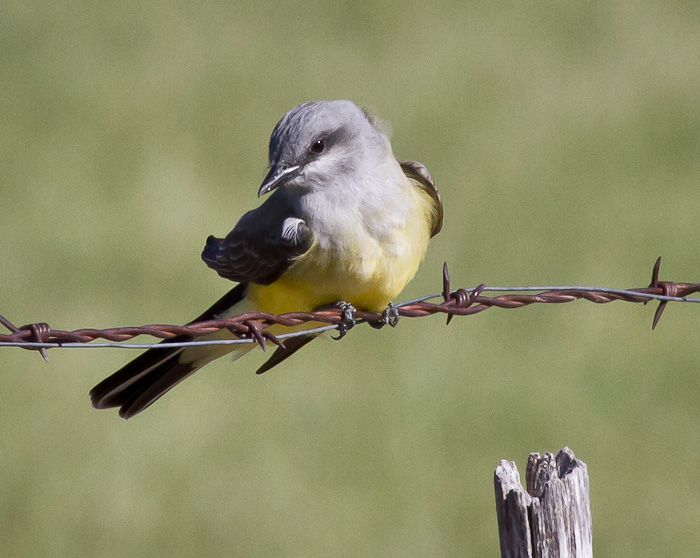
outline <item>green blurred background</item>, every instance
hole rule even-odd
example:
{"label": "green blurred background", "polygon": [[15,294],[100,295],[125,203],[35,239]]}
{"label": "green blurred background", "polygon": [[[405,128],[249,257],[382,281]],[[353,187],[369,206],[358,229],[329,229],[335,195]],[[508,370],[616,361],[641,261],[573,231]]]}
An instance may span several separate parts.
{"label": "green blurred background", "polygon": [[[440,290],[441,263],[448,260],[454,285],[587,284],[629,287],[646,285],[656,256],[663,255],[662,278],[700,282],[700,4],[694,1],[535,2],[274,2],[33,2],[5,0],[0,8],[0,312],[18,324],[41,320],[63,329],[187,321],[230,287],[198,258],[207,234],[225,235],[242,213],[257,205],[256,191],[265,172],[268,134],[287,109],[309,99],[350,98],[392,124],[395,155],[424,162],[436,179],[446,206],[445,226],[403,298]],[[90,408],[87,390],[136,353],[108,349],[50,351],[50,364],[21,349],[0,349],[0,548],[3,556],[498,556],[492,477],[500,458],[515,459],[523,469],[528,453],[570,446],[590,467],[595,552],[599,556],[694,556],[700,543],[700,390],[699,308],[671,306],[653,334],[651,306],[575,304],[489,312],[444,325],[444,318],[404,319],[396,330],[357,329],[341,342],[318,342],[263,378],[251,373],[264,356],[214,363],[131,422]]]}

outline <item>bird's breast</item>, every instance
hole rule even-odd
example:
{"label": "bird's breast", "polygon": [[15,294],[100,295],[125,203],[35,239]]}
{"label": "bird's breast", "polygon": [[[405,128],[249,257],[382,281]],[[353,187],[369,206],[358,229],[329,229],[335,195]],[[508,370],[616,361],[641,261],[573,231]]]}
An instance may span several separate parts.
{"label": "bird's breast", "polygon": [[278,296],[285,301],[285,305],[295,310],[308,309],[342,300],[349,302],[358,308],[368,311],[382,311],[392,299],[396,297],[415,274],[426,250],[429,238],[428,226],[424,221],[417,219],[392,230],[386,230],[379,238],[371,234],[362,226],[338,236],[317,239],[311,249],[296,262],[283,277],[267,288],[275,289]]}
{"label": "bird's breast", "polygon": [[390,301],[396,297],[415,274],[427,248],[431,229],[432,200],[421,192],[407,184],[408,188],[388,199],[351,206],[339,202],[323,206],[323,202],[316,203],[317,215],[306,220],[314,234],[314,242],[309,251],[304,254],[274,283],[264,286],[251,286],[250,295],[262,309],[275,313],[305,311],[341,300],[352,303],[358,309],[375,312],[383,310]]}

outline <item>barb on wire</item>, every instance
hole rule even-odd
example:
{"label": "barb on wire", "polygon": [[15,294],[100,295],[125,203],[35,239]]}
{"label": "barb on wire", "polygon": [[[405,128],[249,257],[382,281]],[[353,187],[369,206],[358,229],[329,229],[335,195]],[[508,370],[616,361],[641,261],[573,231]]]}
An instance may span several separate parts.
{"label": "barb on wire", "polygon": [[[0,334],[0,346],[13,346],[39,351],[47,362],[46,349],[61,347],[95,347],[142,348],[247,343],[258,343],[264,351],[268,341],[283,348],[285,338],[347,327],[342,305],[309,312],[295,312],[278,315],[261,312],[252,312],[227,318],[193,322],[182,326],[161,324],[101,329],[55,330],[45,323],[34,323],[17,327],[0,314],[0,323],[9,330],[10,334]],[[645,304],[651,300],[660,301],[651,326],[655,328],[668,302],[700,302],[700,298],[687,298],[692,294],[700,292],[700,283],[681,283],[659,280],[660,256],[654,266],[650,285],[644,288],[622,289],[583,286],[491,287],[481,284],[474,288],[452,290],[446,262],[443,267],[443,291],[399,303],[392,309],[400,316],[414,318],[440,313],[447,315],[447,325],[454,316],[472,315],[494,307],[509,309],[540,303],[549,304],[566,303],[581,299],[596,303],[608,303],[616,300]],[[182,335],[189,340],[169,342],[165,344],[133,344],[123,343],[141,335],[149,335],[166,341]],[[357,310],[354,315],[360,322],[381,323],[386,319],[385,315]],[[310,329],[299,329],[283,334],[273,334],[269,329],[273,324],[296,328],[304,324],[311,324]],[[200,340],[195,339],[224,329],[230,331],[234,337],[230,339]],[[486,297],[485,292],[513,293]],[[97,339],[103,339],[110,343],[90,343]],[[442,303],[427,302],[442,297]]]}

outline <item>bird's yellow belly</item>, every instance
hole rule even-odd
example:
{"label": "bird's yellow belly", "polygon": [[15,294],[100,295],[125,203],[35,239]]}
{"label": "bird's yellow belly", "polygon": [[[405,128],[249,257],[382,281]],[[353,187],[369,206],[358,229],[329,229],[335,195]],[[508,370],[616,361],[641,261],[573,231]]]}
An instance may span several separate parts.
{"label": "bird's yellow belly", "polygon": [[276,314],[297,311],[306,311],[339,301],[349,302],[359,309],[371,312],[382,312],[413,277],[426,251],[430,237],[434,201],[426,194],[411,186],[402,203],[412,204],[414,208],[404,219],[377,218],[374,228],[356,221],[337,219],[336,225],[347,223],[346,227],[336,228],[332,234],[320,235],[309,251],[302,256],[275,282],[267,286],[249,285],[248,297],[251,303],[262,310]]}
{"label": "bird's yellow belly", "polygon": [[297,311],[306,311],[342,300],[350,303],[359,309],[372,312],[381,312],[393,298],[397,296],[416,272],[427,247],[428,235],[424,234],[425,239],[419,238],[401,239],[404,245],[397,250],[395,244],[388,250],[375,243],[363,243],[364,250],[355,247],[343,252],[328,252],[316,245],[283,276],[272,284],[266,286],[250,285],[248,296],[253,304],[262,310],[276,314]]}

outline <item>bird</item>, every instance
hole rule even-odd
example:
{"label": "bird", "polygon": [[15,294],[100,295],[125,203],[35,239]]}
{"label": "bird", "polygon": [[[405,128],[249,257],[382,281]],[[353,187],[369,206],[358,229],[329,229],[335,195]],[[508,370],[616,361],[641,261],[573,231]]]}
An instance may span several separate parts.
{"label": "bird", "polygon": [[[222,277],[238,284],[191,323],[253,312],[285,313],[295,311],[305,312],[339,303],[344,310],[356,308],[369,312],[385,312],[391,309],[391,302],[415,275],[431,240],[443,227],[443,203],[430,173],[422,163],[396,159],[382,122],[349,100],[310,101],[291,108],[274,127],[269,143],[269,170],[258,191],[258,197],[268,196],[260,206],[244,214],[225,238],[208,237],[201,256],[206,265]],[[232,352],[234,360],[249,351],[255,344],[204,345],[167,348],[168,343],[193,340],[185,335],[163,341],[164,347],[149,349],[90,390],[91,403],[96,409],[119,408],[119,415],[127,419],[138,414],[183,380],[212,361]],[[277,365],[318,336],[311,334],[287,339],[258,370],[259,374]],[[234,337],[229,331],[224,330],[197,339],[220,339]],[[285,327],[274,324],[270,329],[279,334]]]}

